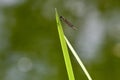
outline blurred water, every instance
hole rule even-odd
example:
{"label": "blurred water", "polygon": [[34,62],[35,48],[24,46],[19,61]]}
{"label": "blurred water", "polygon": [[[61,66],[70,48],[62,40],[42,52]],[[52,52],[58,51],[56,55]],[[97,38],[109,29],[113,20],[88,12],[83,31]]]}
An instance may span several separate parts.
{"label": "blurred water", "polygon": [[81,54],[80,54],[83,59],[85,59],[86,62],[90,63],[92,60],[92,62],[97,60],[94,59],[98,58],[97,59],[99,62],[99,58],[101,55],[99,51],[100,51],[106,34],[105,32],[107,31],[105,31],[106,29],[103,19],[101,19],[100,13],[95,9],[94,9],[90,11],[89,14],[88,13],[85,19],[85,24],[83,26],[83,30],[81,31],[80,32],[78,37],[76,41],[76,44],[78,44],[77,47],[78,45],[78,49]]}
{"label": "blurred water", "polygon": [[0,7],[4,7],[3,8],[5,7],[9,7],[17,5],[21,3],[23,3],[27,0],[0,0]]}

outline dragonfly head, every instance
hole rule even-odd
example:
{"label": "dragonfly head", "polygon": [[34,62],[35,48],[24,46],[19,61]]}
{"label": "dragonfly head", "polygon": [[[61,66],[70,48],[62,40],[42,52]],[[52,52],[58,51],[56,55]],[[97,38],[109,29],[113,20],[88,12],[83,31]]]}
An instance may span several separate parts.
{"label": "dragonfly head", "polygon": [[63,18],[61,15],[60,18]]}

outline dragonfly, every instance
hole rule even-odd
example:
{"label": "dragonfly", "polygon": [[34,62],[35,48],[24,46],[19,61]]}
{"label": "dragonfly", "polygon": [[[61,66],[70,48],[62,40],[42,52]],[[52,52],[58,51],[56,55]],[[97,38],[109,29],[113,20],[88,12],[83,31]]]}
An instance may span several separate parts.
{"label": "dragonfly", "polygon": [[77,28],[70,22],[65,18],[62,16],[60,16],[60,20],[67,24],[68,26],[75,30],[77,30]]}

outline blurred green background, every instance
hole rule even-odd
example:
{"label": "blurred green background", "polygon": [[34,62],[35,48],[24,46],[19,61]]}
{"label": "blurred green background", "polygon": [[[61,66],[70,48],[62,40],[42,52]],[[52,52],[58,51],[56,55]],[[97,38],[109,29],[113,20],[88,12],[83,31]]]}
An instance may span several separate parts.
{"label": "blurred green background", "polygon": [[[120,80],[120,0],[0,0],[0,80],[68,80],[68,78],[63,57],[57,29],[55,17],[55,13],[54,9],[57,8],[59,15],[62,15],[75,25],[78,29],[77,31],[73,30],[63,23],[64,32],[67,37],[75,49],[85,65],[93,80]],[[87,80],[86,76],[79,65],[76,60],[70,52],[71,59],[74,72],[76,80]]]}

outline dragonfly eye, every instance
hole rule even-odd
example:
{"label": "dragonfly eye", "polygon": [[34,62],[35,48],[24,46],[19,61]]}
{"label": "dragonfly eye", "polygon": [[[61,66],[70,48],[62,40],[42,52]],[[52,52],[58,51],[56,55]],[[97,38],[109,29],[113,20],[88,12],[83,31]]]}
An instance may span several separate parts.
{"label": "dragonfly eye", "polygon": [[61,15],[60,18],[63,18]]}

